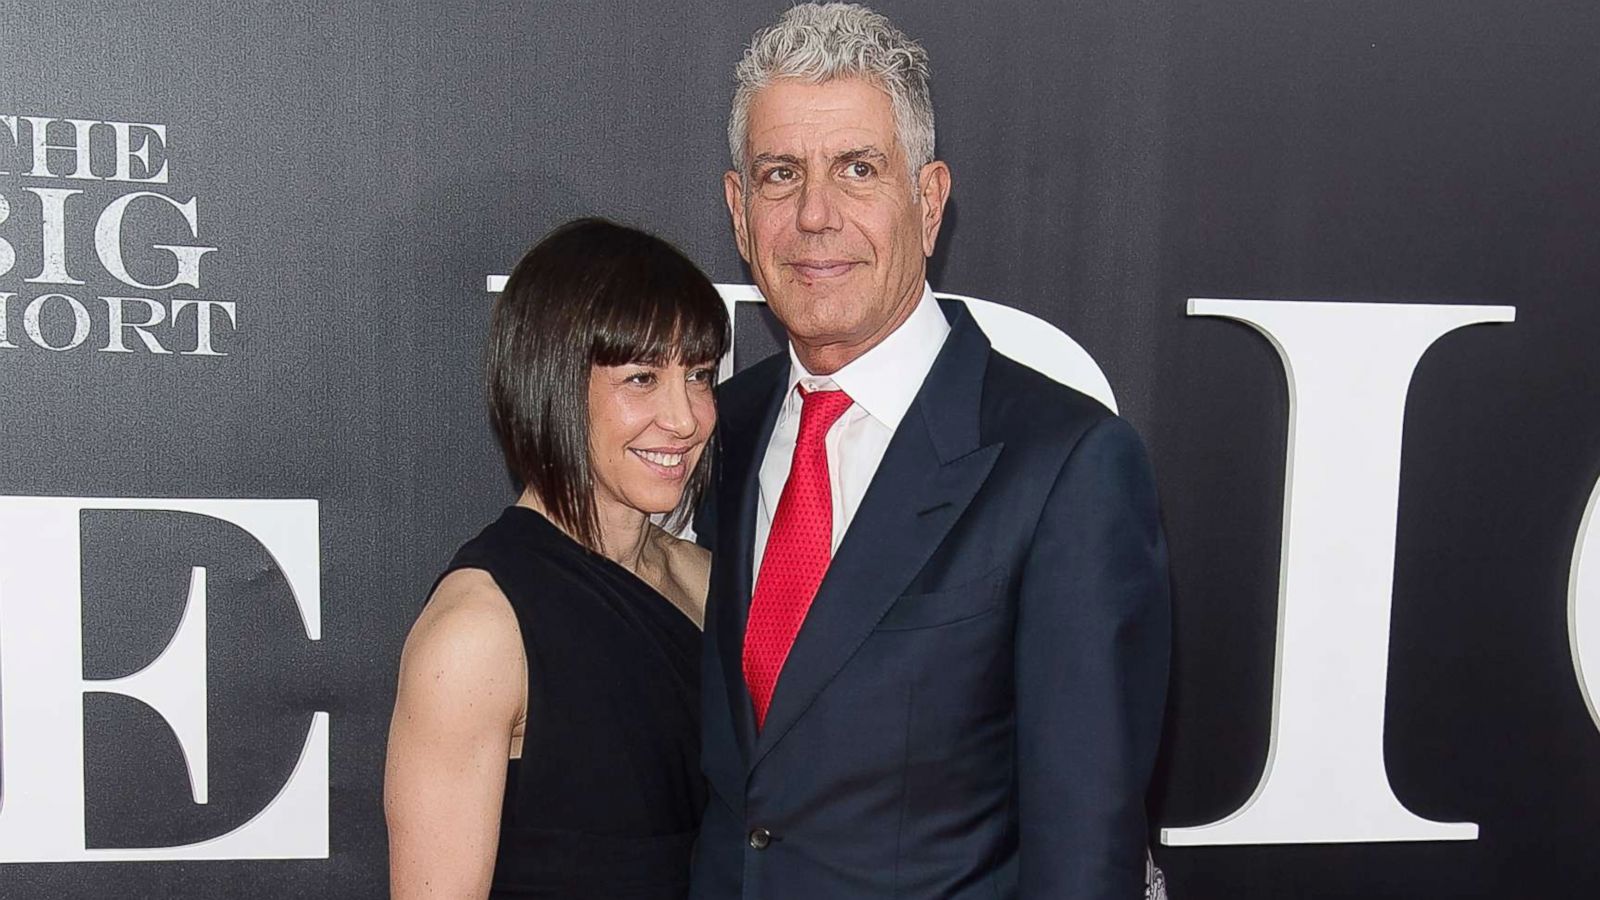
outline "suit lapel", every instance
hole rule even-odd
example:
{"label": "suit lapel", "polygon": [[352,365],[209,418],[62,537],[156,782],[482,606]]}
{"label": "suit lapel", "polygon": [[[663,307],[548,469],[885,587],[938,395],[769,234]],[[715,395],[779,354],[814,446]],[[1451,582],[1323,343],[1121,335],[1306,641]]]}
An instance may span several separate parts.
{"label": "suit lapel", "polygon": [[[987,478],[1002,445],[978,446],[979,403],[990,344],[961,306],[953,310],[951,333],[889,446],[817,594],[779,676],[764,728],[756,741],[750,767],[757,766],[855,652],[931,556]],[[748,538],[743,546],[748,570]]]}

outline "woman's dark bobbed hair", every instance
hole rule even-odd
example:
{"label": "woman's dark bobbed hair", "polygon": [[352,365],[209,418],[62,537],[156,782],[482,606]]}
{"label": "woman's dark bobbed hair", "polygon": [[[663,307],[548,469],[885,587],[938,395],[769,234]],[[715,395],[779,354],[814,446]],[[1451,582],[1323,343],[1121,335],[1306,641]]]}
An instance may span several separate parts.
{"label": "woman's dark bobbed hair", "polygon": [[[707,277],[673,245],[645,232],[598,218],[572,220],[549,233],[520,260],[495,303],[486,352],[487,388],[491,420],[512,477],[534,494],[555,523],[591,550],[601,551],[590,454],[588,397],[591,367],[640,363],[658,365],[679,361],[687,365],[717,364],[729,346],[730,330],[725,305]],[[676,527],[687,520],[706,484],[713,454],[708,443],[668,524]]]}

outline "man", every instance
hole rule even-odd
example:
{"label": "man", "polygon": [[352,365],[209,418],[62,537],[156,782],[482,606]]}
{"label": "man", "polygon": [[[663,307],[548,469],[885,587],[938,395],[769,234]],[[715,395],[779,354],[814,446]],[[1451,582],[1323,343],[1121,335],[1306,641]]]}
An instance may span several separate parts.
{"label": "man", "polygon": [[738,68],[725,192],[740,253],[789,336],[789,350],[736,376],[719,391],[721,454],[716,488],[696,527],[714,551],[703,667],[703,764],[712,792],[696,852],[692,897],[840,900],[852,898],[1136,898],[1144,891],[1146,822],[1143,803],[1157,745],[1167,674],[1169,620],[1165,552],[1150,471],[1134,431],[1095,402],[997,354],[962,306],[935,302],[924,281],[952,181],[948,166],[935,160],[926,53],[883,18],[859,6],[803,4],[757,34]]}

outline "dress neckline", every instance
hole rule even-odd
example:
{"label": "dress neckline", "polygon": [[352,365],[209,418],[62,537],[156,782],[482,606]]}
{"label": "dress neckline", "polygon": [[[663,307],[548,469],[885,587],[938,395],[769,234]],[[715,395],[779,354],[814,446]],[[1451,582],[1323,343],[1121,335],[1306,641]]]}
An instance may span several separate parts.
{"label": "dress neckline", "polygon": [[587,547],[560,528],[542,513],[535,509],[517,504],[513,504],[507,507],[503,515],[522,519],[530,523],[536,531],[542,533],[547,543],[592,564],[611,571],[615,575],[633,583],[670,611],[674,619],[681,619],[683,623],[698,631],[692,618],[658,589],[631,570],[612,559]]}

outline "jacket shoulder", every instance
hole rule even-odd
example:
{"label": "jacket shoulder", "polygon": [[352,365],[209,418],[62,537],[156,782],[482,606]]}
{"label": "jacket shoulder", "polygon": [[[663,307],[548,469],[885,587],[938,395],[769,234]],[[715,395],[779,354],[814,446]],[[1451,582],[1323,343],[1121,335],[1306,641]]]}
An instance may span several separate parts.
{"label": "jacket shoulder", "polygon": [[995,351],[990,351],[983,392],[981,429],[987,440],[1015,440],[1035,437],[1051,441],[1072,440],[1102,421],[1117,417],[1097,400]]}

